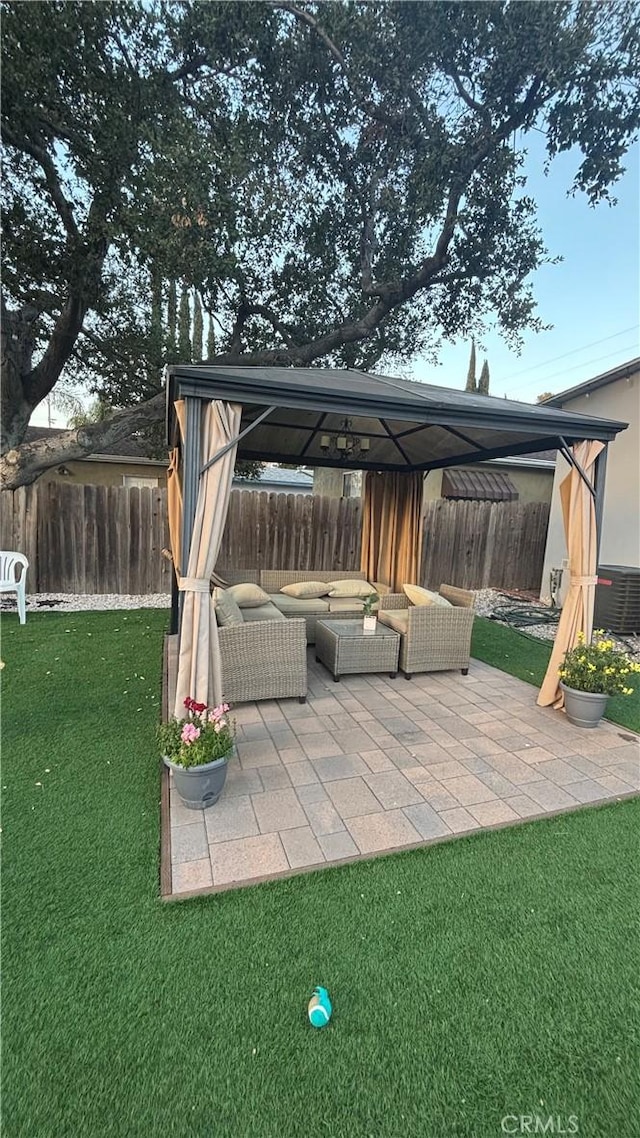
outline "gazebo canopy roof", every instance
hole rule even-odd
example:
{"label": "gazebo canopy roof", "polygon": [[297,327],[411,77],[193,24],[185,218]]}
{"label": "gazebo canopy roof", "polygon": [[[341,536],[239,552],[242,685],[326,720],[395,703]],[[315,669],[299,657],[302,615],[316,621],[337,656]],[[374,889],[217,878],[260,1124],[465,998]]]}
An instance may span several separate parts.
{"label": "gazebo canopy roof", "polygon": [[[500,457],[538,452],[582,440],[611,441],[628,424],[560,410],[548,405],[534,405],[357,371],[311,368],[229,367],[197,364],[168,366],[168,433],[170,442],[175,441],[174,399],[181,398],[218,399],[243,405],[241,433],[269,407],[273,410],[238,443],[237,459],[378,470],[427,470]],[[369,439],[369,449],[347,459],[332,456],[321,448],[321,437],[345,431],[345,419],[350,420],[349,433]]]}

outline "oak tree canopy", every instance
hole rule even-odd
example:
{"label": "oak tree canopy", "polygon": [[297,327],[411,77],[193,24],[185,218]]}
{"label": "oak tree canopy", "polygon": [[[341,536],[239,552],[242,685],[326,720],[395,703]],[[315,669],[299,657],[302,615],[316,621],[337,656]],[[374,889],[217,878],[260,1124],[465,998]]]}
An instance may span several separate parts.
{"label": "oak tree canopy", "polygon": [[[158,422],[163,414],[162,365],[180,355],[167,330],[180,327],[180,297],[193,298],[191,344],[215,363],[390,367],[417,354],[436,355],[441,340],[478,335],[491,318],[510,343],[538,324],[531,284],[533,272],[548,256],[523,174],[528,134],[543,132],[549,162],[563,150],[575,154],[574,190],[596,204],[610,196],[639,123],[639,22],[637,5],[563,2],[372,3],[80,3],[55,1],[45,4],[3,3],[2,140],[5,151],[1,465],[4,487],[29,483],[52,465],[78,458]],[[116,410],[111,417],[36,443],[23,442],[31,413],[58,383],[76,377]]]}

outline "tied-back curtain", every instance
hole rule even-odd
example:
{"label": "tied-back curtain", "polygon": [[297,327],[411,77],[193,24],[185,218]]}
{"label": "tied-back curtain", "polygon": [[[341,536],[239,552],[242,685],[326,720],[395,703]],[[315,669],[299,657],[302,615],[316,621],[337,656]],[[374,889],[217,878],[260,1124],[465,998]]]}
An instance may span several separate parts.
{"label": "tied-back curtain", "polygon": [[[167,474],[167,503],[169,535],[172,558],[176,577],[180,576],[182,518],[183,508],[182,488],[180,472],[180,446],[176,445],[169,453],[169,464]],[[186,412],[184,400],[175,400],[174,408],[179,428],[182,444],[184,444],[185,420]]]}
{"label": "tied-back curtain", "polygon": [[422,516],[423,476],[421,472],[366,472],[362,532],[361,567],[368,581],[386,584],[394,591],[399,591],[405,583],[420,584],[422,546]]}
{"label": "tied-back curtain", "polygon": [[[222,676],[217,624],[210,596],[210,581],[217,559],[226,521],[237,447],[233,446],[200,476],[197,502],[186,576],[179,578],[179,587],[184,595],[179,651],[175,709],[175,715],[180,718],[184,713],[184,699],[188,696],[208,705],[222,703]],[[208,404],[202,418],[201,461],[202,467],[238,435],[242,410],[240,406],[215,401]]]}
{"label": "tied-back curtain", "polygon": [[[564,702],[558,675],[565,653],[578,643],[578,632],[583,631],[587,643],[592,636],[597,564],[597,538],[595,508],[593,498],[577,469],[573,466],[560,485],[560,493],[566,542],[569,561],[570,585],[563,607],[549,664],[536,702],[541,706],[554,705],[559,708]],[[575,445],[572,449],[575,458],[592,485],[594,484],[595,462],[603,447],[603,443],[587,441]]]}

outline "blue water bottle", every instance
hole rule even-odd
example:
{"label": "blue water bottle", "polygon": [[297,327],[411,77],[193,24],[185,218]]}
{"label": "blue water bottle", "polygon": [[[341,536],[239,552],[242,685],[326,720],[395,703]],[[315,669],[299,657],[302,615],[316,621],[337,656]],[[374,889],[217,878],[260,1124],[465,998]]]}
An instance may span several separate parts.
{"label": "blue water bottle", "polygon": [[332,1006],[328,992],[324,987],[316,987],[308,1005],[308,1018],[313,1027],[320,1028],[326,1026],[329,1022],[332,1012]]}

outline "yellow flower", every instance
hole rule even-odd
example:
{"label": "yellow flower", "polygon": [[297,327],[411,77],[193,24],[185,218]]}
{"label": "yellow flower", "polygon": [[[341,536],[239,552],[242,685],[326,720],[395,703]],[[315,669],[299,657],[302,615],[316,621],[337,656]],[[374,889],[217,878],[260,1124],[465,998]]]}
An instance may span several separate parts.
{"label": "yellow flower", "polygon": [[629,688],[623,688],[623,694],[628,695],[634,694],[633,693],[633,689]]}
{"label": "yellow flower", "polygon": [[595,664],[591,663],[589,663],[588,666],[588,670],[592,671],[596,671],[596,667]]}
{"label": "yellow flower", "polygon": [[597,629],[595,630],[594,631],[594,635],[598,637],[600,637],[604,635],[604,629]]}
{"label": "yellow flower", "polygon": [[577,635],[577,639],[579,643],[583,643],[585,640],[585,634],[583,631],[579,631]]}

